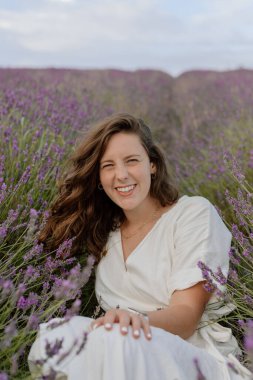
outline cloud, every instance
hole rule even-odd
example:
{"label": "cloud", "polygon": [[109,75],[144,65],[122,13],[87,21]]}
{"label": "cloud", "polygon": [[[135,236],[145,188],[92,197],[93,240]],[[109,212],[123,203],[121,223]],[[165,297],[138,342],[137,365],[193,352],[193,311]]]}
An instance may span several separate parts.
{"label": "cloud", "polygon": [[[67,10],[64,8],[52,7],[46,10],[33,12],[32,11],[20,12],[0,12],[0,29],[2,19],[8,24],[8,29],[12,33],[22,46],[35,52],[42,51],[46,52],[68,50],[72,51],[74,49],[98,46],[97,44],[138,43],[146,45],[153,41],[162,42],[167,40],[172,31],[180,33],[180,28],[179,21],[172,17],[165,16],[157,10],[152,8],[153,3],[144,2],[143,0],[136,1],[134,7],[132,2],[119,1],[115,2],[111,0],[104,2],[98,6],[95,2],[80,6],[78,9]],[[155,24],[155,18],[159,20],[159,24]]]}
{"label": "cloud", "polygon": [[11,30],[12,28],[12,23],[9,21],[3,19],[1,20],[0,18],[0,29],[7,30]]}
{"label": "cloud", "polygon": [[172,13],[169,0],[92,0],[42,0],[39,8],[34,10],[30,8],[22,11],[0,10],[0,29],[1,33],[13,49],[19,47],[15,65],[25,61],[34,62],[35,67],[41,64],[60,66],[80,66],[133,68],[140,67],[158,67],[176,72],[187,69],[187,65],[199,67],[215,66],[219,69],[223,65],[240,65],[253,63],[249,53],[253,40],[253,32],[251,18],[253,7],[251,0],[230,0],[229,6],[226,0],[202,0],[201,9],[197,7],[197,0],[192,0],[195,4],[196,12],[188,15],[180,10],[183,0],[178,0],[178,9],[174,3]]}

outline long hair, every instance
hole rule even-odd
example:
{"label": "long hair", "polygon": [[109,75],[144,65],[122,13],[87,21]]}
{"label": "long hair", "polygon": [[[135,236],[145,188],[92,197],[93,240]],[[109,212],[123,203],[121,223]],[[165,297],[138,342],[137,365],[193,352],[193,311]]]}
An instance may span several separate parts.
{"label": "long hair", "polygon": [[95,256],[98,262],[105,250],[106,243],[110,232],[118,228],[124,219],[124,214],[121,208],[114,203],[103,191],[99,190],[99,171],[100,161],[105,151],[110,138],[115,134],[121,132],[134,134],[139,136],[142,145],[146,151],[150,160],[156,167],[155,177],[151,180],[150,195],[159,201],[162,206],[171,205],[177,201],[179,195],[177,189],[171,182],[167,170],[164,156],[160,149],[153,141],[150,129],[145,124],[142,120],[131,115],[120,113],[106,118],[89,130],[70,158],[68,164],[69,168],[58,182],[58,194],[51,206],[47,222],[39,236],[39,242],[42,242],[47,249],[53,250],[66,240],[73,238],[72,253],[77,254],[83,251],[84,247],[87,251]]}

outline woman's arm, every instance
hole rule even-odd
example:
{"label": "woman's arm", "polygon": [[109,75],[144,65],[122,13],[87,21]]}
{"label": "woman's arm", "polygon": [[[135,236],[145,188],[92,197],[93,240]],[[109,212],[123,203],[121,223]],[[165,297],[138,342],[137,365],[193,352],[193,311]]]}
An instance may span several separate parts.
{"label": "woman's arm", "polygon": [[193,334],[197,327],[205,308],[205,307],[211,296],[203,287],[204,282],[200,282],[188,289],[175,291],[172,296],[168,308],[157,311],[148,312],[149,322],[151,326],[155,326],[161,328],[185,339],[189,338]]}

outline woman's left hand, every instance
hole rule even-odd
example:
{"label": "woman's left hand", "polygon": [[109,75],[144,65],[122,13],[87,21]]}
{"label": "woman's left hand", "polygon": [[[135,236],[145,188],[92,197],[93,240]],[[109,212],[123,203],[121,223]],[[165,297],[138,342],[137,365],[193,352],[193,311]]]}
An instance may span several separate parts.
{"label": "woman's left hand", "polygon": [[121,334],[125,336],[128,332],[130,324],[132,327],[132,335],[135,339],[140,337],[140,330],[142,329],[147,339],[150,340],[152,336],[151,335],[151,331],[149,321],[140,314],[131,313],[127,310],[115,308],[116,309],[111,309],[106,312],[104,316],[96,319],[91,323],[90,328],[91,331],[104,324],[104,328],[109,331],[113,328],[113,323],[118,323],[120,328]]}

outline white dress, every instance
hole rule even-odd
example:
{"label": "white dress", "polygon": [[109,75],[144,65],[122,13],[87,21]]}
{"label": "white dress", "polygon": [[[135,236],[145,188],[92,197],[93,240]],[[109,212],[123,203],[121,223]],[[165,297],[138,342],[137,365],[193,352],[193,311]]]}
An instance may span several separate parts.
{"label": "white dress", "polygon": [[[52,367],[57,374],[57,379],[84,380],[200,380],[197,365],[206,380],[228,380],[251,379],[251,373],[239,363],[235,356],[240,353],[237,343],[230,330],[213,321],[230,310],[229,305],[225,307],[213,296],[209,302],[200,322],[199,327],[189,339],[185,340],[162,329],[151,326],[152,338],[149,342],[142,333],[139,339],[134,339],[131,334],[131,328],[126,336],[121,335],[118,324],[114,324],[112,331],[106,331],[102,326],[89,333],[85,347],[77,356],[73,350],[67,358],[57,363],[60,354],[80,342],[88,328],[92,320],[86,317],[76,316],[66,323],[53,329],[47,329],[48,324],[42,324],[37,338],[31,349],[28,360],[31,371],[35,378],[39,378],[36,373],[48,374]],[[223,273],[227,276],[229,263],[228,254],[231,242],[231,235],[212,204],[205,198],[198,196],[182,196],[174,207],[162,215],[150,231],[124,262],[120,229],[110,234],[107,245],[107,254],[102,259],[97,267],[95,288],[98,301],[105,311],[117,307],[125,309],[130,308],[143,312],[166,308],[174,291],[186,289],[203,280],[202,274],[197,264],[200,259],[215,272],[219,266]],[[45,357],[45,339],[51,342],[60,337],[64,338],[62,350],[42,366],[35,365],[35,360]]]}

